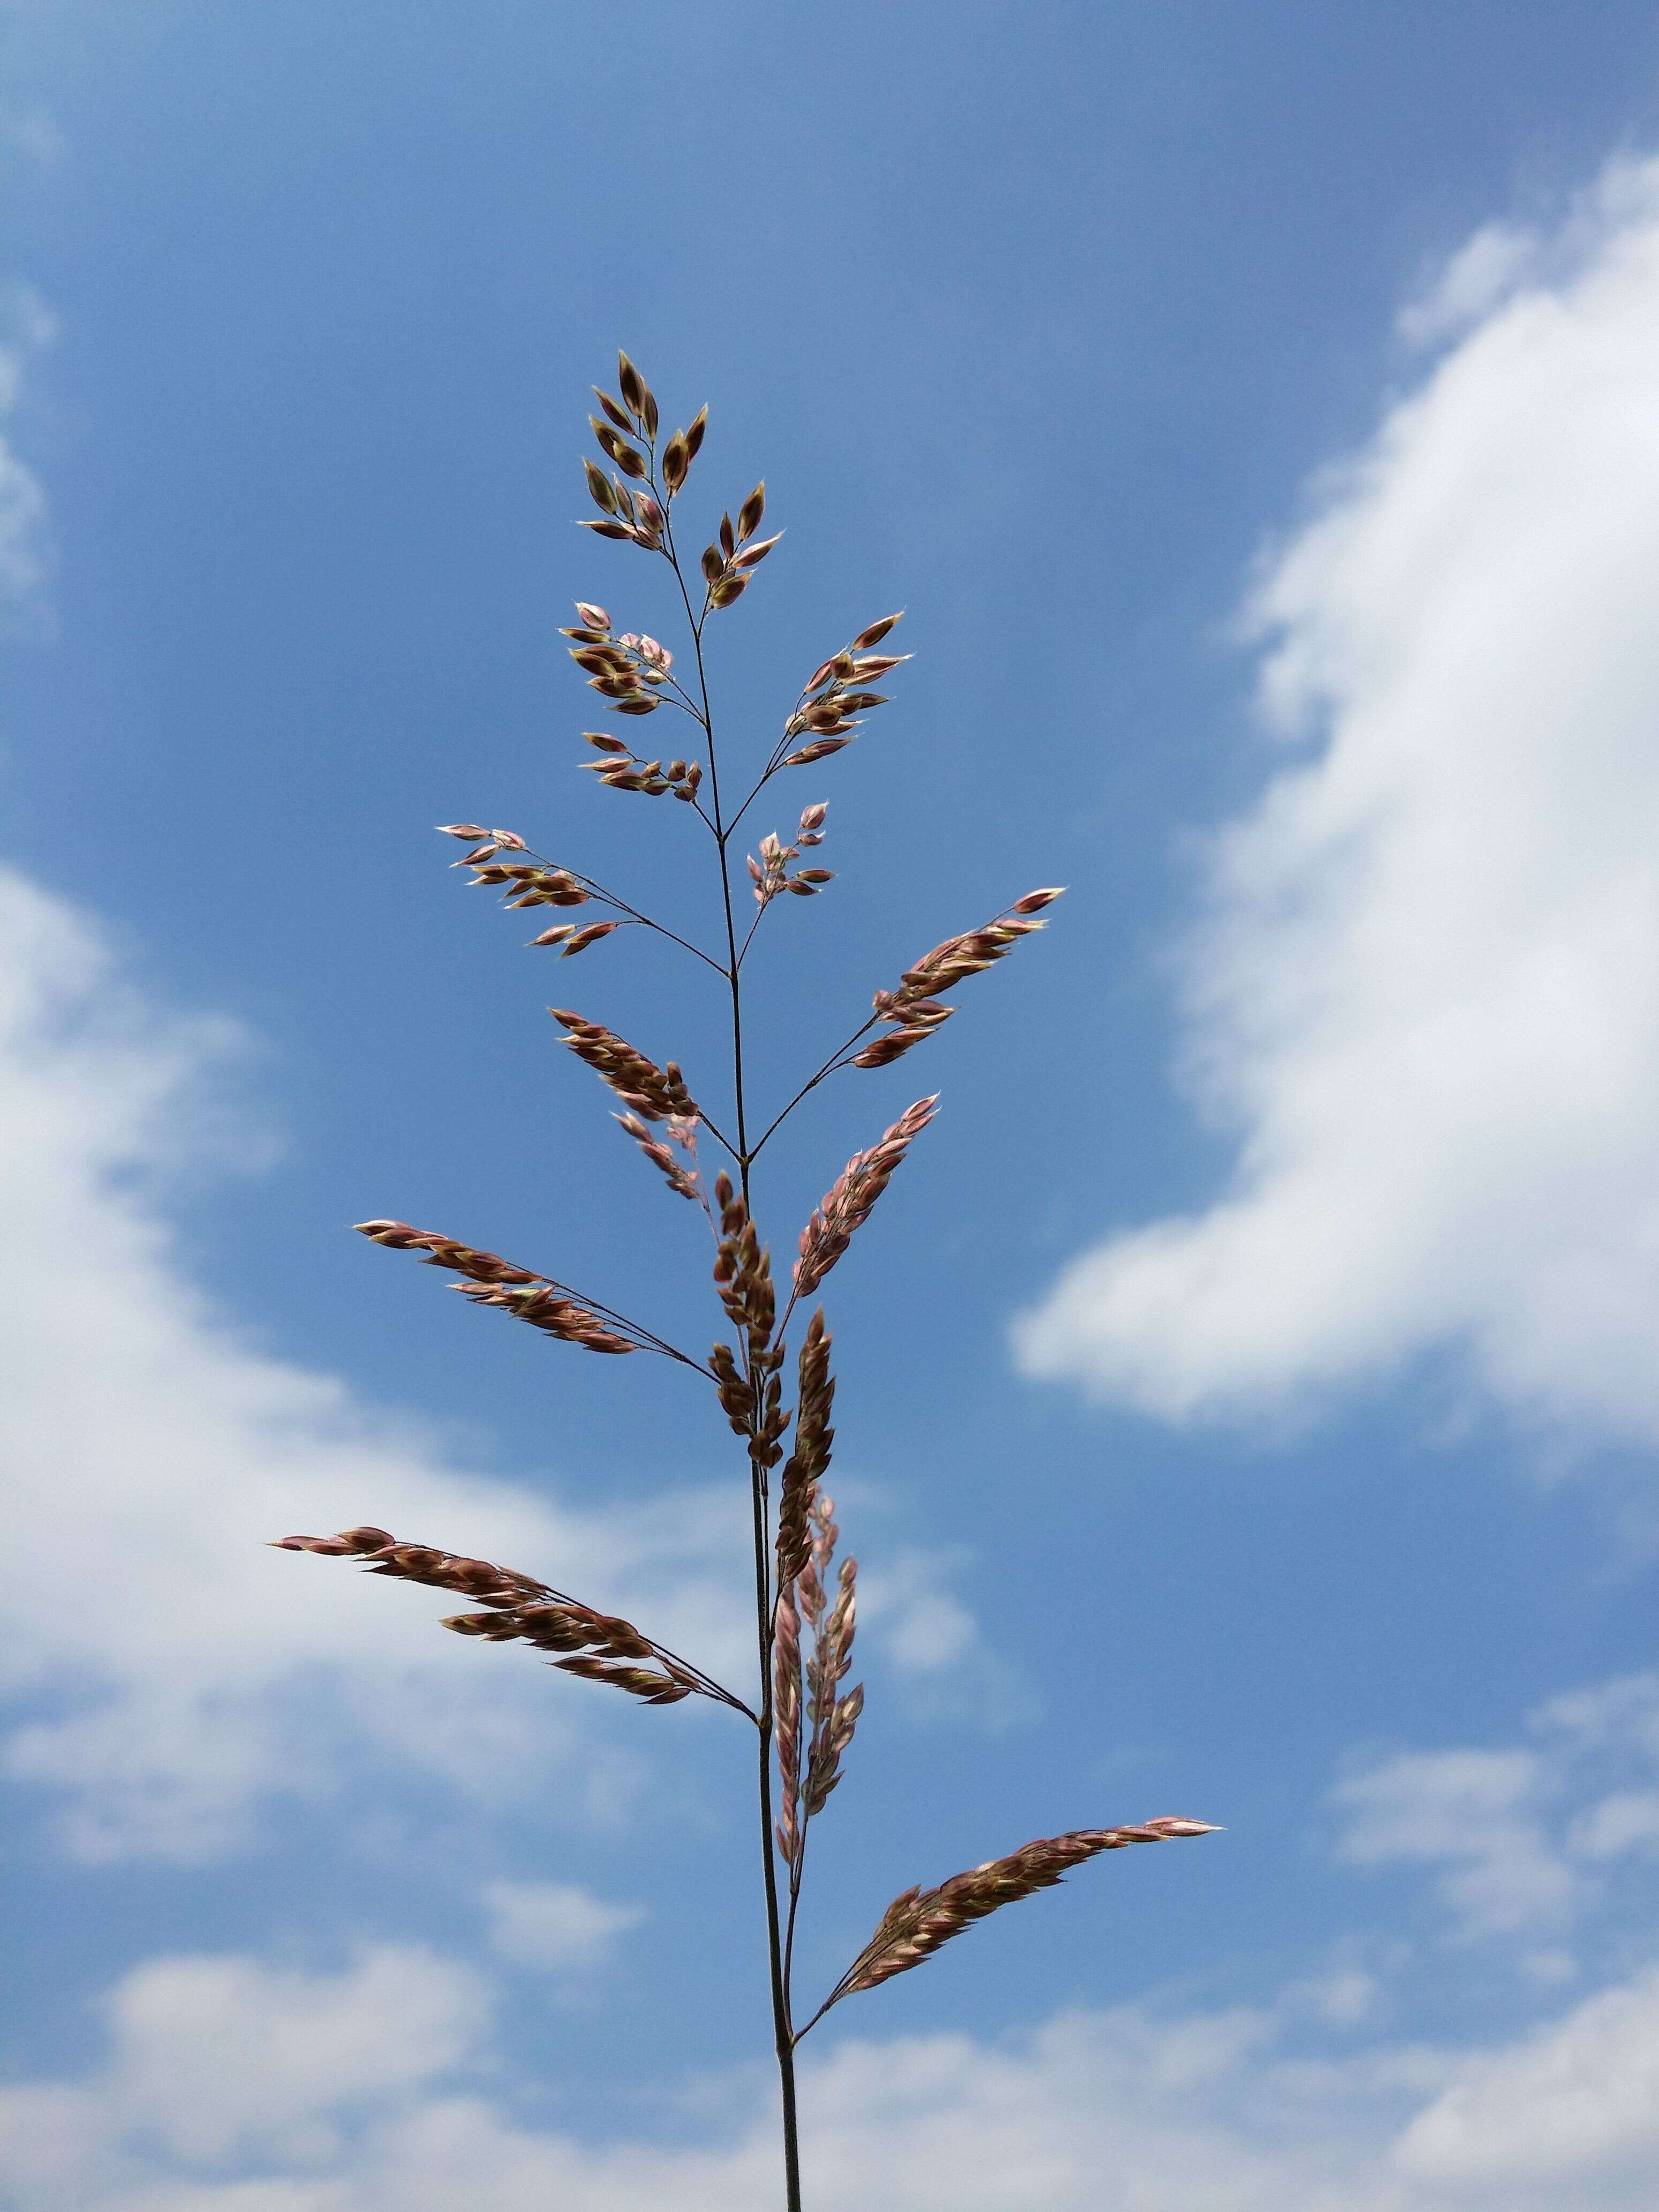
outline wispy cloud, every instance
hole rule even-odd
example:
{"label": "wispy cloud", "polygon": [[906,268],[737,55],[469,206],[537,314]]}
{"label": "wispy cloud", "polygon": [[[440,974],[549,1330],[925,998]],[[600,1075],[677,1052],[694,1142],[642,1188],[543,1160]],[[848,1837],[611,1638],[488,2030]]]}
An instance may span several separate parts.
{"label": "wispy cloud", "polygon": [[606,1902],[580,1885],[554,1882],[496,1881],[487,1885],[483,1893],[490,1947],[501,1959],[514,1965],[547,1972],[592,1968],[608,1957],[620,1937],[644,1919],[642,1908]]}
{"label": "wispy cloud", "polygon": [[1252,809],[1213,841],[1208,910],[1185,963],[1188,1072],[1199,1103],[1240,1139],[1232,1185],[1206,1210],[1121,1233],[1072,1266],[1018,1334],[1025,1367],[1170,1419],[1231,1415],[1346,1387],[1432,1349],[1454,1349],[1489,1398],[1574,1437],[1659,1439],[1659,1370],[1650,1348],[1659,1287],[1659,165],[1624,164],[1550,236],[1484,232],[1452,265],[1432,324],[1475,318],[1355,461],[1324,483],[1316,512],[1267,568],[1254,599],[1264,714],[1297,749]]}
{"label": "wispy cloud", "polygon": [[[1334,1794],[1345,1823],[1340,1854],[1361,1866],[1413,1865],[1438,1869],[1435,1890],[1457,1940],[1528,1937],[1535,1943],[1560,1937],[1601,1900],[1603,1875],[1617,1863],[1651,1856],[1659,1844],[1659,1675],[1644,1673],[1552,1699],[1528,1716],[1524,1745],[1405,1753],[1368,1764],[1346,1778]],[[1516,1964],[1548,1974],[1571,1970],[1571,1957],[1559,1950],[1516,1950]]]}

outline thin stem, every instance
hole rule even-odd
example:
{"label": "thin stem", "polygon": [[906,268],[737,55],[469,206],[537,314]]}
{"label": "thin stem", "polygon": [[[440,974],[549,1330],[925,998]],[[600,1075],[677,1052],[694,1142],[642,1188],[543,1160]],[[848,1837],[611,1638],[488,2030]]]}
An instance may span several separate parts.
{"label": "thin stem", "polygon": [[627,915],[630,919],[681,946],[724,977],[726,972],[720,963],[698,946],[641,911],[592,878],[547,858],[526,847],[523,848],[528,859],[540,866],[563,873],[588,891],[591,896]]}
{"label": "thin stem", "polygon": [[704,1364],[683,1352],[637,1322],[586,1292],[555,1279],[538,1274],[537,1281],[588,1308],[592,1313],[625,1330],[635,1339],[638,1348],[653,1350],[714,1381],[714,1371]]}
{"label": "thin stem", "polygon": [[764,904],[757,912],[738,954],[738,966],[741,968],[765,909]]}
{"label": "thin stem", "polygon": [[[678,1668],[698,1684],[703,1694],[727,1705],[757,1724],[759,1717],[741,1700],[696,1666],[655,1639],[647,1638],[654,1655]],[[537,1582],[535,1588],[544,1596],[558,1603],[564,1603],[586,1613],[590,1610],[582,1601],[553,1586]]]}
{"label": "thin stem", "polygon": [[[733,817],[729,828],[733,831],[765,786],[782,765],[784,750],[791,740],[787,730],[785,734],[777,740],[761,775]],[[803,692],[798,699],[796,712],[805,704],[807,695]]]}
{"label": "thin stem", "polygon": [[739,1161],[739,1155],[736,1148],[713,1121],[703,1109],[699,1106],[698,1118],[736,1163]]}
{"label": "thin stem", "polygon": [[[757,1459],[751,1459],[750,1477],[757,1640],[761,1697],[758,1723],[758,1806],[775,2051],[781,2086],[787,2212],[802,2212],[793,2034],[785,1978],[773,1832],[771,1764],[773,1746],[772,1657],[773,1629],[765,1471]],[[749,1202],[751,1154],[747,1139],[740,973],[729,867],[729,831],[722,819],[717,757],[701,636],[708,599],[701,619],[694,611],[674,544],[668,504],[663,500],[665,549],[679,587],[693,641],[708,752],[708,778],[728,950],[727,972],[731,995],[732,1073],[738,1144],[734,1152],[746,1207]],[[757,1420],[763,1391],[754,1391]],[[751,1358],[749,1362],[751,1386],[757,1382]]]}
{"label": "thin stem", "polygon": [[776,1130],[813,1088],[846,1063],[843,1058],[881,1018],[872,1014],[800,1088],[760,1137],[749,1156],[751,1162],[757,1158]]}
{"label": "thin stem", "polygon": [[799,2030],[793,2035],[793,2042],[798,2045],[831,2007],[847,1992],[838,1985],[836,1989]]}
{"label": "thin stem", "polygon": [[795,2039],[791,2027],[783,1953],[781,1946],[771,1792],[772,1724],[771,1679],[771,1632],[768,1568],[767,1516],[760,1470],[756,1467],[751,1476],[759,1651],[763,1686],[759,1765],[759,1808],[775,2045],[781,2090],[787,2212],[801,2212],[793,2051]]}
{"label": "thin stem", "polygon": [[[789,1899],[785,1933],[783,1973],[786,2007],[790,2007],[792,1997],[793,1948],[803,1875],[807,1819],[802,1806],[799,1843],[796,1858],[791,1868]],[[798,2037],[792,2037],[792,2041],[799,2040]]]}

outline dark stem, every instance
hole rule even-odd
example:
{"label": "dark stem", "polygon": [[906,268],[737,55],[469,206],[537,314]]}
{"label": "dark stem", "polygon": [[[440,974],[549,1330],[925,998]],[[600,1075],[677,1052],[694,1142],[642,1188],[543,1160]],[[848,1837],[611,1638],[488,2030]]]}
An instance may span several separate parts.
{"label": "dark stem", "polygon": [[[773,1732],[771,1604],[767,1502],[763,1469],[757,1460],[750,1468],[760,1687],[758,1792],[769,1960],[776,2055],[781,2085],[787,2212],[802,2212],[793,2035],[785,1981],[773,1829],[771,1768]],[[746,1207],[749,1202],[751,1155],[747,1143],[739,963],[729,872],[729,830],[723,822],[716,752],[702,640],[702,620],[694,612],[674,545],[667,502],[664,501],[665,551],[678,585],[694,646],[708,754],[708,781],[727,942],[737,1144],[734,1152]],[[757,1383],[751,1356],[749,1362],[751,1384]],[[756,1389],[757,1412],[763,1393]]]}
{"label": "dark stem", "polygon": [[[798,1814],[800,1823],[799,1844],[790,1876],[790,1891],[784,1942],[783,1972],[786,2005],[792,2009],[793,1948],[804,1867],[807,1820],[803,1805]],[[792,2034],[792,2043],[799,2041],[799,2036]]]}
{"label": "dark stem", "polygon": [[[760,1817],[775,2045],[781,2093],[787,2212],[801,2212],[793,2051],[795,2039],[791,2026],[780,1928],[773,1822],[771,1779],[773,1715],[771,1694],[771,1623],[769,1605],[766,1506],[758,1466],[751,1474],[759,1650],[763,1688],[760,1724],[759,1786]],[[790,1912],[793,1933],[793,1897]]]}
{"label": "dark stem", "polygon": [[720,963],[699,947],[640,910],[592,878],[574,869],[568,868],[526,846],[526,857],[550,870],[559,869],[587,890],[591,896],[630,917],[632,921],[682,947],[722,975],[726,972]]}

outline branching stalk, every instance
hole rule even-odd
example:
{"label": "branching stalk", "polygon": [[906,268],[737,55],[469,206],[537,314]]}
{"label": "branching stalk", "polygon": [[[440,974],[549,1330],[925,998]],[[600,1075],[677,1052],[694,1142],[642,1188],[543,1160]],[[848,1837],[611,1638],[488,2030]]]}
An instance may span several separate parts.
{"label": "branching stalk", "polygon": [[[697,1202],[715,1237],[714,1280],[734,1337],[700,1361],[602,1302],[501,1256],[394,1220],[358,1224],[373,1241],[455,1271],[463,1293],[569,1346],[611,1355],[651,1350],[708,1379],[749,1458],[758,1693],[754,1705],[638,1628],[519,1571],[361,1528],[333,1536],[281,1539],[281,1547],[358,1560],[371,1571],[456,1593],[477,1608],[443,1623],[457,1633],[545,1652],[565,1675],[605,1684],[654,1707],[702,1696],[742,1715],[756,1729],[764,1915],[775,2046],[780,2080],[787,2212],[802,2212],[794,2048],[833,2005],[914,1966],[980,1917],[1058,1881],[1063,1871],[1105,1850],[1206,1832],[1206,1824],[1172,1819],[1051,1837],[893,1901],[860,1954],[802,2027],[793,2025],[793,1972],[809,1829],[835,1789],[864,1703],[861,1684],[842,1692],[855,1636],[856,1562],[835,1559],[838,1532],[824,1485],[834,1442],[832,1337],[820,1306],[802,1333],[795,1406],[783,1404],[784,1331],[846,1249],[936,1104],[923,1097],[846,1166],[806,1224],[782,1315],[752,1213],[751,1170],[769,1142],[808,1095],[840,1069],[882,1067],[923,1043],[954,1011],[942,994],[1006,956],[1059,892],[1034,890],[981,926],[938,945],[872,999],[875,1010],[800,1085],[756,1139],[750,1133],[742,967],[768,903],[785,890],[811,896],[831,874],[789,864],[822,841],[827,800],[803,811],[793,845],[769,835],[749,864],[761,908],[738,942],[732,874],[733,836],[773,776],[840,750],[884,696],[865,688],[905,658],[881,650],[899,615],[872,622],[811,675],[736,813],[726,812],[705,651],[707,622],[745,592],[777,538],[758,538],[765,489],[758,485],[702,554],[700,605],[674,540],[673,507],[702,444],[707,410],[659,445],[657,402],[625,356],[619,358],[619,399],[600,392],[594,434],[615,474],[586,464],[599,533],[663,556],[673,574],[689,635],[695,685],[673,672],[673,653],[633,631],[616,635],[604,608],[580,602],[573,655],[619,714],[645,716],[666,703],[698,725],[707,743],[707,805],[701,763],[641,761],[611,732],[590,732],[602,783],[690,805],[711,835],[719,872],[723,960],[586,875],[537,856],[515,832],[446,824],[471,847],[464,862],[517,908],[599,903],[621,919],[548,927],[534,942],[568,957],[629,927],[647,929],[724,979],[732,1108],[729,1134],[705,1112],[672,1059],[662,1066],[611,1030],[569,1008],[552,1009],[571,1046],[628,1109],[615,1117],[678,1196]],[[700,1126],[727,1152],[738,1176],[706,1182],[696,1149]],[[794,1430],[774,1508],[769,1479]],[[781,1909],[778,1857],[787,1866],[787,1904]]]}

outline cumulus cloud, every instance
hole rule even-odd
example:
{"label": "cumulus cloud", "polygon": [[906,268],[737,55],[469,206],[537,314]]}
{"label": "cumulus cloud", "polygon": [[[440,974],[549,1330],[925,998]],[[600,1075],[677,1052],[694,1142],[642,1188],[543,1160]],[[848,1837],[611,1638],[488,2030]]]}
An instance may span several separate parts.
{"label": "cumulus cloud", "polygon": [[[1174,2203],[1232,2212],[1463,2212],[1501,2200],[1509,2212],[1571,2203],[1586,2212],[1644,2212],[1659,2132],[1659,1974],[1647,1973],[1605,1990],[1517,2041],[1473,2055],[1382,2045],[1336,2062],[1299,2059],[1285,2043],[1286,2015],[1271,2009],[1161,2014],[1130,2007],[1070,2014],[993,2045],[956,2033],[846,2042],[807,2065],[804,2162],[813,2201],[859,2203],[872,2212],[1158,2212]],[[334,1970],[301,1971],[244,1958],[161,1958],[134,1971],[106,1999],[108,2057],[91,2076],[0,2087],[0,2152],[18,2212],[445,2212],[456,2202],[488,2203],[499,2212],[625,2212],[645,2202],[688,2212],[760,2212],[777,2199],[777,2154],[772,2114],[752,2092],[736,2088],[743,2115],[727,2137],[697,2148],[595,2144],[529,2124],[514,2112],[514,2086],[490,2037],[490,1994],[475,1973],[427,1952],[384,1946]]]}
{"label": "cumulus cloud", "polygon": [[1253,599],[1264,717],[1293,749],[1255,805],[1212,841],[1206,908],[1184,961],[1187,1073],[1200,1106],[1239,1139],[1231,1184],[1205,1210],[1121,1232],[1070,1267],[1018,1334],[1025,1368],[1175,1420],[1297,1402],[1449,1349],[1489,1400],[1577,1439],[1659,1437],[1659,165],[1620,165],[1553,235],[1483,233],[1453,264],[1433,326],[1474,316],[1356,459],[1319,486],[1316,511],[1267,568]]}

